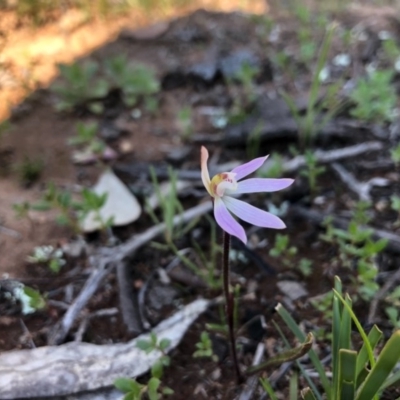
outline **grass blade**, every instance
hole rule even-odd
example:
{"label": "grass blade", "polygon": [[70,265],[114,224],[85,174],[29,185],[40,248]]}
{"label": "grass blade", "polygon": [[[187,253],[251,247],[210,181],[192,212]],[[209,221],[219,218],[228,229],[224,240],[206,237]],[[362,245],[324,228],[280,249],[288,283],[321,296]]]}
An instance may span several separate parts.
{"label": "grass blade", "polygon": [[[277,312],[295,336],[304,343],[306,336],[301,330],[295,321],[280,302],[275,308]],[[308,354],[315,368],[319,375],[320,379],[328,400],[332,399],[331,398],[331,386],[324,369],[316,353],[312,348]]]}
{"label": "grass blade", "polygon": [[357,353],[358,352],[346,349],[341,349],[339,352],[339,391],[339,395],[338,399],[345,400],[354,399],[356,374]]}
{"label": "grass blade", "polygon": [[368,375],[360,389],[355,400],[370,400],[380,389],[399,360],[400,358],[400,330],[399,330],[392,334],[391,338],[387,341],[370,373]]}
{"label": "grass blade", "polygon": [[[357,381],[359,385],[363,380],[360,380],[360,376],[364,370],[367,362],[368,362],[368,354],[367,349],[365,343],[364,343],[358,355],[357,360],[357,366],[356,371]],[[368,334],[368,340],[373,351],[374,350],[382,336],[382,332],[375,324]]]}

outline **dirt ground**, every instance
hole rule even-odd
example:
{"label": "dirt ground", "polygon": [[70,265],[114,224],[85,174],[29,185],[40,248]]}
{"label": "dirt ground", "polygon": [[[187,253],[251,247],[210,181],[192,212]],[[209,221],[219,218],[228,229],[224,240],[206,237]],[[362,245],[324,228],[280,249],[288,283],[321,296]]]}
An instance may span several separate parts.
{"label": "dirt ground", "polygon": [[[105,25],[103,21],[82,24],[80,15],[68,14],[59,22],[34,31],[17,30],[7,41],[1,53],[0,62],[10,67],[0,77],[1,100],[0,117],[6,117],[11,103],[10,127],[0,139],[0,278],[17,280],[47,294],[53,304],[33,315],[23,316],[18,306],[0,302],[0,351],[28,348],[30,342],[20,330],[23,321],[35,346],[46,346],[50,329],[65,312],[57,303],[65,300],[67,285],[78,293],[90,271],[86,257],[70,258],[58,276],[42,266],[27,264],[26,257],[39,245],[63,246],[76,241],[77,235],[70,229],[54,223],[56,212],[29,211],[28,217],[17,219],[13,204],[40,201],[47,183],[75,192],[80,188],[93,186],[101,171],[99,164],[77,165],[72,162],[73,149],[66,143],[75,134],[77,122],[97,121],[101,135],[116,131],[118,137],[104,140],[119,156],[108,164],[144,204],[151,186],[147,166],[154,167],[160,179],[165,179],[166,164],[170,162],[181,174],[199,171],[199,149],[201,144],[206,145],[219,163],[247,159],[246,148],[254,110],[273,121],[277,99],[269,96],[276,88],[276,75],[282,87],[294,94],[299,105],[309,94],[310,72],[303,64],[296,87],[286,73],[277,73],[272,60],[275,51],[286,48],[293,53],[297,52],[296,31],[298,23],[284,13],[271,14],[272,25],[279,26],[279,40],[270,43],[264,34],[267,24],[258,17],[236,12],[223,13],[200,10],[186,16],[146,26],[150,21],[132,14]],[[275,288],[279,281],[290,280],[303,283],[309,298],[330,291],[333,274],[329,259],[335,252],[318,238],[323,228],[290,212],[285,220],[288,234],[299,249],[295,262],[306,256],[321,267],[308,277],[281,264],[279,260],[269,255],[263,246],[274,242],[274,232],[253,232],[250,249],[236,248],[252,260],[247,266],[237,262],[233,267],[234,282],[242,285],[242,292],[254,292],[254,297],[244,303],[240,317],[243,325],[257,315],[266,315],[267,321],[272,318],[271,308],[286,295]],[[55,77],[56,63],[91,60],[102,62],[122,53],[131,61],[152,67],[161,85],[156,116],[139,106],[142,113],[139,118],[132,117],[133,110],[110,96],[105,111],[99,115],[92,114],[84,105],[71,112],[59,112],[55,110],[56,96],[48,86]],[[214,343],[220,358],[219,363],[191,358],[205,323],[218,321],[219,309],[211,309],[194,324],[179,347],[172,352],[172,367],[166,371],[164,383],[177,391],[172,399],[233,399],[240,391],[234,381],[225,340]],[[386,136],[379,139],[377,128],[350,122],[345,110],[331,130],[314,146],[326,151],[377,140],[383,145],[378,152],[371,151],[342,163],[362,180],[378,176],[391,180],[388,188],[373,188],[372,197],[375,205],[387,199],[389,194],[395,191],[399,179],[391,165],[384,164],[395,142]],[[287,202],[328,214],[348,216],[350,207],[358,200],[338,178],[330,168],[318,178],[320,200],[310,200],[310,191],[297,169],[286,175],[297,179],[289,192],[272,198],[280,202]],[[231,109],[244,91],[240,85],[231,84],[230,69],[241,57],[254,61],[260,71],[255,83],[257,100],[246,109],[244,121],[219,128],[212,124],[210,113],[214,110]],[[372,32],[388,30],[400,40],[400,24],[391,8],[363,8],[334,16],[345,27],[361,26]],[[165,267],[174,257],[166,251],[153,249],[148,245],[134,256],[129,284],[139,288],[158,267]],[[119,314],[113,321],[114,330],[110,334],[109,319],[96,319],[87,326],[83,341],[99,344],[124,342],[132,337]],[[291,132],[293,121],[285,122],[284,116],[272,136],[264,135],[256,150],[257,156],[279,152],[287,159],[292,158],[287,144],[297,144],[296,128]],[[150,312],[154,325],[176,308],[177,298],[184,302],[197,296],[215,297],[215,291],[194,285],[176,285],[159,308]],[[119,306],[117,277],[112,273],[103,292],[95,294],[87,307],[88,312]],[[315,328],[322,319],[309,302],[293,301],[293,313]],[[27,160],[41,162],[43,167],[39,177],[26,187],[21,180],[21,165]],[[151,217],[144,215],[139,221],[127,227],[115,229],[115,236],[122,241],[152,225]],[[373,226],[398,233],[392,227],[395,216],[386,209],[375,206]],[[182,136],[182,126],[177,115],[188,104],[192,109],[193,136],[187,141]],[[245,330],[249,340],[240,362],[249,366],[258,340],[257,327]],[[183,204],[190,207],[205,198],[197,181],[183,195]],[[399,252],[387,252],[381,279],[395,271]],[[363,48],[355,48],[351,73],[357,76],[362,64]],[[18,105],[24,94],[20,88],[22,80],[37,89]],[[102,245],[101,237],[94,234],[85,237],[90,248]],[[199,243],[206,246],[206,224],[199,223]],[[265,12],[265,3],[251,3],[250,11],[257,13]],[[277,384],[284,394],[288,381],[287,375]],[[182,248],[191,244],[189,234],[178,243]],[[344,270],[342,278],[345,284],[351,282],[351,273]],[[275,336],[269,343],[272,354],[278,340]],[[332,52],[340,54],[340,43],[334,43]],[[362,167],[362,162],[379,165],[369,169]],[[1,22],[13,26],[12,16]],[[227,2],[217,9],[230,11]],[[219,70],[210,78],[216,62]],[[72,332],[65,341],[73,340]]]}

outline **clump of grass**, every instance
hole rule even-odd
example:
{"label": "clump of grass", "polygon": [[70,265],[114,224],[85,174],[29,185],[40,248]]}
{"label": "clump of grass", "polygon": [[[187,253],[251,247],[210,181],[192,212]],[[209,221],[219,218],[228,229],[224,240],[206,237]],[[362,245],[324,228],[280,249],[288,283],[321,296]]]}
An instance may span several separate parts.
{"label": "clump of grass", "polygon": [[18,163],[15,167],[16,172],[17,172],[20,183],[25,187],[29,187],[39,179],[43,171],[44,167],[44,162],[40,159],[32,159],[26,156],[22,162]]}

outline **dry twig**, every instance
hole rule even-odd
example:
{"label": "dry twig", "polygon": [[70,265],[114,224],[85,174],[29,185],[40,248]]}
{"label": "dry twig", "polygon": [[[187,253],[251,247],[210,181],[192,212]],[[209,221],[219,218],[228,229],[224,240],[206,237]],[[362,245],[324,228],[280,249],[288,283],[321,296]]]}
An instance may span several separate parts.
{"label": "dry twig", "polygon": [[345,185],[351,190],[359,196],[360,200],[371,201],[370,190],[375,186],[386,186],[389,182],[386,178],[375,177],[365,182],[360,182],[348,171],[344,167],[337,163],[332,163],[332,167],[338,174],[342,180]]}
{"label": "dry twig", "polygon": [[[165,222],[152,227],[140,234],[134,236],[125,243],[110,249],[101,247],[91,259],[91,263],[93,266],[97,265],[90,275],[81,291],[61,320],[54,328],[49,336],[48,342],[51,346],[63,342],[82,310],[96,291],[104,279],[114,270],[115,266],[122,268],[125,264],[125,260],[134,255],[137,250],[152,240],[164,231],[166,227]],[[208,212],[212,209],[212,202],[206,202],[196,206],[175,217],[173,221],[174,226],[182,223],[186,223]]]}

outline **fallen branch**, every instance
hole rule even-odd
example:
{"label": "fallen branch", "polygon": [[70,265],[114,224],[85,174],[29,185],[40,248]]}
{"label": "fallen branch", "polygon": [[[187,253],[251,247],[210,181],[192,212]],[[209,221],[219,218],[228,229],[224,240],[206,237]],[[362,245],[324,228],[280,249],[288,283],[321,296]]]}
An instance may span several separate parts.
{"label": "fallen branch", "polygon": [[[65,339],[77,318],[92,296],[97,290],[102,282],[114,269],[116,265],[120,268],[122,268],[127,258],[132,257],[137,250],[162,233],[166,228],[165,222],[154,226],[142,233],[133,237],[125,243],[111,248],[100,248],[92,258],[92,265],[98,265],[90,275],[81,291],[61,320],[49,334],[48,345],[54,345],[62,343]],[[173,219],[173,226],[191,221],[192,219],[200,216],[208,212],[212,209],[212,202],[205,202],[187,210]]]}
{"label": "fallen branch", "polygon": [[[381,142],[376,141],[372,141],[329,151],[315,150],[314,155],[318,163],[329,163],[348,158],[352,158],[368,152],[372,152],[382,150],[384,146]],[[140,164],[134,164],[130,165],[118,164],[115,168],[115,170],[128,174],[135,177],[145,174],[149,174],[148,167]],[[282,162],[282,168],[283,172],[294,172],[307,164],[304,156],[300,155],[290,160]],[[188,180],[201,180],[200,170],[176,170],[177,179]],[[238,161],[217,165],[212,165],[210,172],[211,176],[221,172],[229,171],[243,163],[242,161]],[[155,167],[155,173],[158,179],[167,179],[169,176],[167,167]],[[264,173],[273,167],[271,160],[267,160],[261,169]]]}
{"label": "fallen branch", "polygon": [[388,185],[389,181],[385,178],[375,177],[365,182],[361,182],[356,179],[353,174],[347,171],[344,167],[337,163],[333,163],[332,168],[336,171],[343,182],[348,188],[358,195],[361,200],[367,201],[371,201],[370,190],[375,186],[384,186]]}
{"label": "fallen branch", "polygon": [[50,345],[54,345],[62,343],[65,339],[74,323],[81,311],[86,305],[93,295],[95,293],[105,277],[114,269],[114,265],[105,260],[99,262],[100,267],[94,269],[79,294],[68,309],[60,322],[56,324],[49,334],[48,343]]}
{"label": "fallen branch", "polygon": [[150,326],[144,326],[139,309],[137,298],[137,293],[132,284],[129,275],[129,269],[130,265],[126,261],[122,261],[117,266],[117,273],[119,302],[123,320],[130,334],[140,334],[145,328],[149,330]]}
{"label": "fallen branch", "polygon": [[379,303],[393,287],[397,285],[400,281],[400,268],[395,273],[391,275],[390,279],[387,279],[385,283],[376,294],[372,300],[370,305],[369,312],[367,320],[368,324],[372,324],[376,323],[376,316],[378,308]]}
{"label": "fallen branch", "polygon": [[[313,153],[318,163],[328,163],[336,161],[347,158],[352,158],[368,152],[377,151],[383,149],[383,143],[375,141],[371,141],[339,149],[327,151],[317,150]],[[289,161],[283,163],[282,168],[284,172],[295,172],[300,168],[306,165],[306,160],[304,156],[299,155]]]}
{"label": "fallen branch", "polygon": [[[106,345],[97,345],[86,343],[72,342],[58,346],[47,346],[38,348],[12,351],[0,354],[0,399],[7,399],[46,398],[52,396],[66,396],[70,394],[95,390],[100,388],[113,386],[115,379],[123,377],[134,378],[147,372],[162,355],[159,351],[153,351],[148,354],[137,348],[137,340],[150,340],[150,334],[144,334],[127,343],[122,343]],[[153,330],[159,340],[168,339],[170,343],[166,351],[174,349],[179,343],[187,330],[198,316],[206,310],[210,303],[203,299],[198,299],[184,307],[169,318],[158,325]]]}

